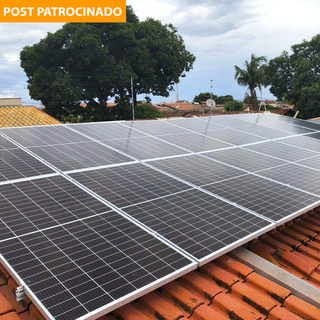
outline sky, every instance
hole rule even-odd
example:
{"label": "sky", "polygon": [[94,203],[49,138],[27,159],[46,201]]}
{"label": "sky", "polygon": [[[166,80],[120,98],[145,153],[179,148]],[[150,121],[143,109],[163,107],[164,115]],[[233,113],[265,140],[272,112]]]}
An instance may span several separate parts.
{"label": "sky", "polygon": [[[320,0],[181,0],[126,0],[141,20],[151,17],[160,20],[164,23],[172,23],[184,39],[187,49],[197,57],[193,70],[188,73],[186,77],[181,79],[179,86],[179,99],[192,101],[196,94],[210,91],[210,80],[213,80],[213,93],[217,95],[223,95],[232,94],[236,99],[243,100],[246,88],[238,86],[234,78],[234,65],[243,66],[244,61],[254,53],[259,56],[263,55],[270,59],[280,55],[283,50],[290,50],[291,45],[310,39],[320,32]],[[49,32],[53,32],[60,28],[62,24],[54,23],[22,24],[0,23],[0,97],[21,97],[23,104],[39,104],[30,98],[27,86],[27,79],[20,65],[19,54],[23,46],[35,44]],[[176,100],[176,92],[172,92],[169,98],[159,97],[153,97],[153,103]],[[268,89],[264,89],[262,95],[263,99],[274,99]]]}

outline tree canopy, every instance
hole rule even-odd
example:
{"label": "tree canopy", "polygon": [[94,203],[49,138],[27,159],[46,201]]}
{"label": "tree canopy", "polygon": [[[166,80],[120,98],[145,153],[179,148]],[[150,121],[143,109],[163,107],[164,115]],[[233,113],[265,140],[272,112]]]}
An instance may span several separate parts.
{"label": "tree canopy", "polygon": [[[234,99],[232,95],[219,96],[212,94],[212,98],[218,104],[225,104],[230,101],[234,101]],[[203,92],[205,93],[200,93],[194,97],[193,102],[195,103],[199,103],[204,102],[209,99],[211,98],[211,93],[209,92]]]}
{"label": "tree canopy", "polygon": [[[111,109],[106,106],[108,100],[113,98],[117,101],[126,100],[132,95],[131,88],[131,77],[133,78],[134,90],[133,94],[135,103],[138,94],[169,96],[170,91],[174,89],[174,84],[179,82],[179,78],[192,69],[195,58],[185,47],[183,39],[171,24],[163,25],[160,21],[149,18],[143,22],[139,20],[129,5],[127,11],[127,23],[68,23],[54,33],[50,33],[38,43],[32,46],[25,46],[21,53],[21,65],[28,78],[28,86],[31,98],[37,100],[41,100],[49,114],[61,119],[63,115],[72,112],[82,113],[85,117],[89,114],[92,120],[97,118],[107,120],[112,118]],[[87,102],[87,110],[74,107],[81,102]]]}
{"label": "tree canopy", "polygon": [[246,60],[243,69],[235,65],[235,78],[240,86],[247,86],[250,93],[250,108],[254,110],[258,110],[258,103],[256,89],[257,87],[261,92],[262,88],[263,83],[264,85],[265,76],[264,72],[265,68],[265,64],[267,60],[264,56],[259,57],[253,54],[251,56],[251,60],[249,61]]}
{"label": "tree canopy", "polygon": [[270,85],[270,91],[280,100],[285,100],[295,105],[296,109],[300,111],[299,117],[306,118],[319,117],[320,115],[320,34],[309,41],[304,41],[300,44],[293,45],[291,54],[285,51],[282,55],[274,59],[270,60],[268,67],[266,69],[266,83]]}

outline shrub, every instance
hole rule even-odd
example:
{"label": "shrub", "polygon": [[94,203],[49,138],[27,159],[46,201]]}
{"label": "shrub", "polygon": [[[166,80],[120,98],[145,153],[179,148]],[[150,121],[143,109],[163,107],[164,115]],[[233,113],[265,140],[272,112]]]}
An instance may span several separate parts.
{"label": "shrub", "polygon": [[[265,109],[269,111],[276,110],[281,110],[282,108],[277,106],[267,105],[265,105]],[[262,105],[261,110],[264,110],[264,106],[263,107]]]}
{"label": "shrub", "polygon": [[157,118],[161,117],[161,114],[158,109],[153,106],[149,104],[142,104],[144,105],[140,105],[135,108],[135,118],[138,119],[148,119]]}
{"label": "shrub", "polygon": [[225,111],[229,112],[232,111],[242,111],[244,106],[244,103],[240,101],[235,100],[233,101],[229,101],[225,103]]}

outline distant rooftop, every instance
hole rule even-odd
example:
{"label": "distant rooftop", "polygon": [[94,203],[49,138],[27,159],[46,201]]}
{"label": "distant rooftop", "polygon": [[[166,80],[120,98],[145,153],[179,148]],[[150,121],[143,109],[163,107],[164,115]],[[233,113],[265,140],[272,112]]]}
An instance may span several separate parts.
{"label": "distant rooftop", "polygon": [[60,122],[46,113],[40,110],[33,106],[8,106],[6,107],[0,107],[0,127],[16,127],[27,126],[46,125],[61,124]]}

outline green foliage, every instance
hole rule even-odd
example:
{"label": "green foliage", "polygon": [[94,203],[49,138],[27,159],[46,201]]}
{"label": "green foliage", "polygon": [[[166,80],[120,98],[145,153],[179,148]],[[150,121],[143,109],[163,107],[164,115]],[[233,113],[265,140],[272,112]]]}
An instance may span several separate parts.
{"label": "green foliage", "polygon": [[242,111],[244,106],[244,103],[240,101],[235,100],[233,101],[227,101],[225,104],[225,111],[227,112],[238,111]]}
{"label": "green foliage", "polygon": [[161,114],[158,109],[153,106],[149,104],[141,104],[143,105],[138,105],[135,109],[135,118],[138,119],[147,119],[160,118],[161,116]]}
{"label": "green foliage", "polygon": [[[234,99],[232,95],[218,96],[213,94],[212,97],[213,100],[215,100],[216,104],[224,104],[229,101],[234,101]],[[203,93],[201,93],[195,96],[193,100],[193,103],[199,103],[204,102],[211,98],[211,93],[207,92]]]}
{"label": "green foliage", "polygon": [[265,69],[265,79],[266,85],[272,84],[269,91],[276,96],[278,100],[282,101],[286,99],[287,94],[292,88],[293,82],[292,84],[293,73],[293,69],[290,61],[291,59],[288,52],[283,52],[282,55],[274,59],[270,60],[268,64]]}
{"label": "green foliage", "polygon": [[269,105],[268,104],[266,105],[261,107],[261,110],[266,110],[271,111],[282,110],[282,109],[281,107]]}
{"label": "green foliage", "polygon": [[125,99],[127,100],[123,100],[117,101],[117,105],[116,106],[111,108],[111,115],[110,120],[132,120],[133,118],[132,107],[132,103],[128,100],[130,99]]}
{"label": "green foliage", "polygon": [[243,69],[235,65],[235,78],[240,86],[247,86],[250,93],[250,108],[253,108],[253,110],[258,110],[258,103],[257,99],[256,88],[258,88],[261,92],[265,79],[265,64],[267,60],[265,56],[258,57],[252,53],[250,62],[246,61]]}
{"label": "green foliage", "polygon": [[216,104],[226,104],[226,103],[231,101],[235,101],[232,95],[227,95],[223,96],[218,96],[215,101],[216,101]]}
{"label": "green foliage", "polygon": [[95,121],[123,117],[117,113],[115,116],[106,106],[107,102],[111,98],[122,100],[126,100],[132,95],[131,88],[131,76],[134,83],[134,103],[138,94],[169,96],[170,92],[181,76],[192,69],[195,58],[185,47],[183,39],[172,25],[164,25],[158,20],[150,19],[140,22],[130,6],[127,6],[127,23],[68,23],[54,33],[50,33],[38,43],[32,46],[25,46],[21,53],[21,65],[28,78],[28,86],[32,99],[41,100],[46,107],[46,111],[53,116],[61,119],[74,111],[75,105],[83,101],[91,105],[87,110],[82,108],[76,111],[84,113],[83,118]]}
{"label": "green foliage", "polygon": [[282,100],[284,99],[295,105],[295,109],[300,111],[299,116],[306,119],[320,116],[320,99],[319,95],[320,79],[320,33],[309,41],[305,41],[300,44],[294,45],[292,47],[292,53],[285,52],[280,56],[270,61],[266,71],[266,83],[270,86],[270,90],[278,99]]}
{"label": "green foliage", "polygon": [[[211,99],[211,93],[209,92],[204,92],[206,93],[201,93],[195,96],[193,100],[193,103],[197,103],[201,104],[201,102],[204,102],[208,100],[209,99]],[[217,97],[216,95],[212,95],[212,99],[214,99],[214,101]]]}

